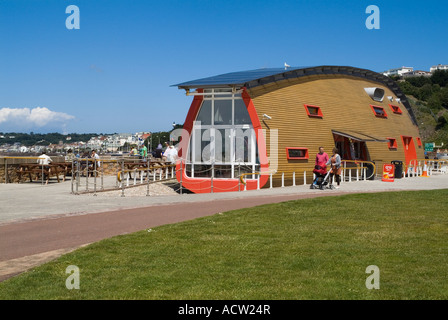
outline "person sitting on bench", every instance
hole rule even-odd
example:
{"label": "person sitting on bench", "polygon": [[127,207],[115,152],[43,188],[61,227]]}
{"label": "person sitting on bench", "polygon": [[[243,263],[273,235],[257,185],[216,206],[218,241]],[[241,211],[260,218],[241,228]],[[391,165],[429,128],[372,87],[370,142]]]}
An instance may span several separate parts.
{"label": "person sitting on bench", "polygon": [[47,155],[45,149],[39,157],[38,156],[37,162],[40,166],[39,165],[39,169],[44,169],[44,179],[46,180],[50,179],[49,178],[45,172],[46,171],[48,170],[49,173],[50,166],[49,166],[52,161],[51,157],[50,157]]}

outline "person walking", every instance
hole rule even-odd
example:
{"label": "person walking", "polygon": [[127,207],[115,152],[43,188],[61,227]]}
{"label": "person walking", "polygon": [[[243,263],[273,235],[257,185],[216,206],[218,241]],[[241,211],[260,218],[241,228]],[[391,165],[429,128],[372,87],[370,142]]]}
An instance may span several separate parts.
{"label": "person walking", "polygon": [[336,147],[332,149],[333,153],[329,160],[327,161],[326,165],[331,165],[330,178],[330,185],[332,184],[333,178],[334,177],[337,184],[336,189],[339,189],[340,183],[340,175],[342,170],[341,163],[342,161],[340,155],[337,153],[339,152],[337,148]]}

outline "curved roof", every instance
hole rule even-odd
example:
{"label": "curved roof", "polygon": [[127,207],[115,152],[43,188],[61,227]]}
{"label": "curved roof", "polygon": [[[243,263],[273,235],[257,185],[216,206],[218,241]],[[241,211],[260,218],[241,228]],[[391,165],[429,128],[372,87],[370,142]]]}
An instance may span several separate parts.
{"label": "curved roof", "polygon": [[407,110],[414,124],[417,125],[416,118],[406,97],[402,92],[396,82],[384,75],[370,70],[347,66],[335,66],[325,65],[323,66],[301,67],[291,67],[286,69],[282,68],[268,68],[228,73],[181,83],[174,85],[181,89],[212,88],[236,88],[245,87],[249,89],[254,87],[271,83],[283,80],[315,75],[321,75],[342,74],[362,78],[383,84],[391,90],[400,100]]}

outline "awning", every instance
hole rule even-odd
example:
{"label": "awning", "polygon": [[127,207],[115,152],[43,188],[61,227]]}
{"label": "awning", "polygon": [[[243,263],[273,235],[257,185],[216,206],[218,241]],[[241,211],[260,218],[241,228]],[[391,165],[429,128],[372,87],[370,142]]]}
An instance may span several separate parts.
{"label": "awning", "polygon": [[352,139],[354,140],[368,142],[366,141],[375,142],[388,142],[389,140],[383,138],[383,139],[371,136],[357,131],[347,130],[344,129],[343,131],[336,130],[332,130],[332,133],[335,134]]}

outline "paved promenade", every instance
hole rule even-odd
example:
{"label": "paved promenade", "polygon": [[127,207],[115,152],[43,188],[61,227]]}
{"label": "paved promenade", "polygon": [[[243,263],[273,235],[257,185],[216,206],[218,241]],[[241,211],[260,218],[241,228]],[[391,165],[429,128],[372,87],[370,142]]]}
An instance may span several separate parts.
{"label": "paved promenade", "polygon": [[308,185],[227,193],[146,196],[146,187],[135,188],[132,192],[127,189],[124,197],[104,193],[77,195],[70,194],[70,182],[49,184],[43,186],[37,183],[15,184],[0,184],[0,281],[87,244],[113,236],[210,215],[224,211],[271,203],[314,197],[348,194],[353,193],[413,190],[448,189],[448,175],[434,175],[428,178],[420,177],[397,179],[393,182],[383,182],[379,180],[342,183],[339,190],[311,190]]}

